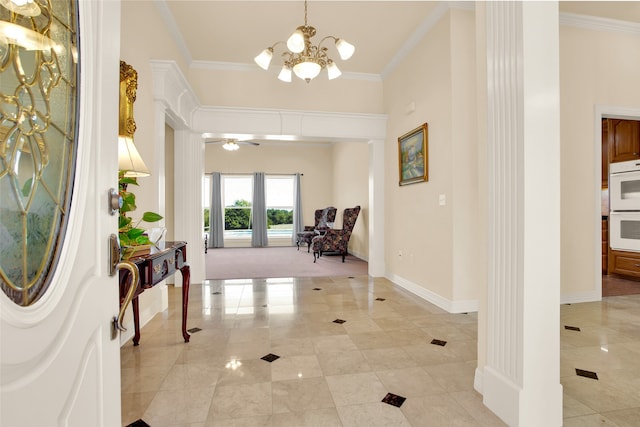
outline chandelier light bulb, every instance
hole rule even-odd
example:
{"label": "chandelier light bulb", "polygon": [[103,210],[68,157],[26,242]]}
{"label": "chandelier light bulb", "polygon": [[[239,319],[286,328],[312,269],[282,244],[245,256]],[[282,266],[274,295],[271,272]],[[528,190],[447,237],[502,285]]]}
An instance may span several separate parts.
{"label": "chandelier light bulb", "polygon": [[297,77],[309,82],[314,78],[320,73],[322,67],[318,63],[314,62],[307,61],[294,65],[293,70]]}
{"label": "chandelier light bulb", "polygon": [[283,65],[283,66],[279,74],[278,79],[284,82],[291,82],[292,80],[292,69],[286,65]]}
{"label": "chandelier light bulb", "polygon": [[234,141],[227,141],[223,146],[224,149],[228,151],[235,151],[239,149],[239,145]]}
{"label": "chandelier light bulb", "polygon": [[304,36],[299,26],[291,35],[287,41],[287,47],[291,52],[296,53],[300,53],[304,50],[305,44]]}
{"label": "chandelier light bulb", "polygon": [[267,48],[262,51],[259,55],[254,58],[254,60],[258,66],[259,66],[265,70],[268,70],[271,61],[273,56],[273,49],[271,48]]}
{"label": "chandelier light bulb", "polygon": [[330,60],[328,63],[327,68],[328,80],[332,80],[340,76],[342,73],[334,62]]}
{"label": "chandelier light bulb", "polygon": [[335,44],[340,56],[342,60],[348,60],[353,54],[355,50],[355,47],[351,44],[347,42],[343,39],[337,39]]}

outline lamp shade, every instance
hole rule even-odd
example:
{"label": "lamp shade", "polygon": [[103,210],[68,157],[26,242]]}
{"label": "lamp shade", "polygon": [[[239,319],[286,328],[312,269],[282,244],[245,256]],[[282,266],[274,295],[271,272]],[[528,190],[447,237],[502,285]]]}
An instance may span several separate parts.
{"label": "lamp shade", "polygon": [[133,139],[121,136],[118,139],[118,152],[119,160],[118,169],[125,172],[125,176],[130,177],[140,177],[149,176],[150,172],[142,159],[133,142]]}
{"label": "lamp shade", "polygon": [[283,65],[283,66],[279,74],[278,79],[284,82],[291,82],[292,80],[292,69],[286,65]]}
{"label": "lamp shade", "polygon": [[355,47],[351,44],[342,39],[337,39],[335,44],[340,56],[342,60],[346,60],[350,58],[353,54],[355,50]]}
{"label": "lamp shade", "polygon": [[305,42],[303,33],[299,27],[292,34],[287,41],[287,47],[291,52],[295,53],[299,53],[303,51],[305,46]]}
{"label": "lamp shade", "polygon": [[321,66],[318,63],[307,61],[295,65],[293,68],[294,73],[300,78],[308,82],[319,74],[321,70]]}
{"label": "lamp shade", "polygon": [[254,58],[255,63],[265,70],[267,70],[269,67],[273,55],[273,51],[271,48],[267,48],[262,51],[259,55]]}
{"label": "lamp shade", "polygon": [[338,67],[337,66],[334,61],[329,61],[327,68],[328,80],[332,80],[338,77],[342,74]]}

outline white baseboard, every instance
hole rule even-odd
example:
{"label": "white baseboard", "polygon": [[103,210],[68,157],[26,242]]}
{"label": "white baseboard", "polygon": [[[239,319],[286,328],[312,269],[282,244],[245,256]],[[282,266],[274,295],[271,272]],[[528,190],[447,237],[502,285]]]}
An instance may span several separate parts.
{"label": "white baseboard", "polygon": [[476,367],[474,378],[474,388],[478,393],[483,394],[483,372],[481,368],[480,367]]}
{"label": "white baseboard", "polygon": [[368,262],[368,257],[364,254],[357,251],[348,251],[349,255],[351,255],[360,259],[366,262]]}
{"label": "white baseboard", "polygon": [[589,291],[587,292],[583,292],[561,295],[561,304],[568,304],[588,302],[597,302],[602,300],[601,292],[593,291]]}
{"label": "white baseboard", "polygon": [[387,273],[384,274],[386,278],[404,289],[450,313],[459,313],[478,312],[478,300],[466,300],[452,301],[445,298],[417,284],[392,273]]}

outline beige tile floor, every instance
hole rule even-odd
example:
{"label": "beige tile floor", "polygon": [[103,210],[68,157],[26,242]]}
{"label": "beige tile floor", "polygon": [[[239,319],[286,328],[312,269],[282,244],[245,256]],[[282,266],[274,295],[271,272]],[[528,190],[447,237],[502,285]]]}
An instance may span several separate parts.
{"label": "beige tile floor", "polygon": [[[472,389],[476,359],[477,314],[450,314],[399,289],[389,281],[362,276],[351,278],[267,279],[212,281],[190,287],[189,328],[200,328],[186,345],[180,336],[180,290],[169,287],[169,310],[154,317],[143,329],[140,347],[127,343],[121,350],[122,380],[122,415],[124,427],[141,419],[151,427],[185,426],[498,426],[505,425],[483,405],[481,396]],[[640,296],[608,297],[601,302],[561,306],[561,381],[564,388],[564,426],[640,426]],[[407,398],[400,408],[380,402],[389,392]],[[575,368],[597,372],[598,380],[576,376]],[[260,358],[269,353],[280,357],[271,363]],[[446,346],[429,344],[434,339],[446,341]],[[565,330],[564,325],[579,327],[580,331]]]}

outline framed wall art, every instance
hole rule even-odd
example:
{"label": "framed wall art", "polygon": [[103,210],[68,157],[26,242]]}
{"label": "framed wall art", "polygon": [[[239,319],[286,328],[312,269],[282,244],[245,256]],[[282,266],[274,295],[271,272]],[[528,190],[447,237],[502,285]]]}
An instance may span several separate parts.
{"label": "framed wall art", "polygon": [[420,182],[428,181],[428,123],[424,124],[398,138],[399,170],[399,186]]}

